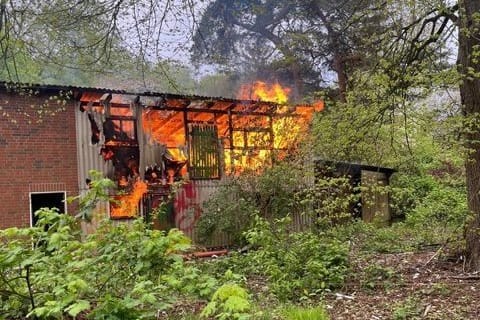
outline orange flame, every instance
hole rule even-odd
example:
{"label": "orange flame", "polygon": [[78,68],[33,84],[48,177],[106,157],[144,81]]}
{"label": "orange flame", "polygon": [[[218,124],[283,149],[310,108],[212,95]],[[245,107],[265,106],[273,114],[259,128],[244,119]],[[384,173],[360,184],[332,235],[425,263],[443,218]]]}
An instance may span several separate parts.
{"label": "orange flame", "polygon": [[[269,84],[260,81],[242,85],[237,95],[239,100],[257,100],[279,104],[273,108],[267,103],[240,103],[234,105],[236,113],[229,118],[226,114],[212,115],[207,109],[225,111],[231,104],[223,104],[219,100],[210,105],[198,104],[191,105],[190,108],[204,108],[205,112],[198,110],[184,115],[180,103],[178,111],[171,109],[180,102],[173,99],[168,100],[166,104],[172,108],[142,110],[142,123],[144,131],[156,143],[164,145],[175,160],[187,160],[185,154],[188,154],[189,137],[185,135],[185,120],[192,123],[216,123],[219,135],[219,139],[223,145],[224,154],[223,155],[225,174],[237,174],[247,169],[258,172],[272,163],[273,157],[282,158],[295,149],[308,128],[313,117],[314,111],[320,111],[324,108],[322,100],[310,105],[287,105],[291,89],[287,87],[282,87],[279,83]],[[259,114],[242,114],[238,111],[248,111],[250,107]],[[186,173],[185,166],[182,170],[182,175]],[[270,110],[274,110],[274,114],[269,114]]]}
{"label": "orange flame", "polygon": [[288,96],[291,91],[291,89],[287,87],[282,87],[279,83],[275,83],[271,85],[261,81],[255,81],[252,85],[246,84],[242,85],[239,91],[238,98],[246,100],[259,100],[263,101],[274,102],[282,104],[288,102]]}
{"label": "orange flame", "polygon": [[142,197],[147,191],[147,184],[141,180],[137,180],[133,186],[132,191],[128,194],[115,196],[116,204],[112,204],[110,213],[112,218],[129,218],[134,217],[138,215],[138,204]]}

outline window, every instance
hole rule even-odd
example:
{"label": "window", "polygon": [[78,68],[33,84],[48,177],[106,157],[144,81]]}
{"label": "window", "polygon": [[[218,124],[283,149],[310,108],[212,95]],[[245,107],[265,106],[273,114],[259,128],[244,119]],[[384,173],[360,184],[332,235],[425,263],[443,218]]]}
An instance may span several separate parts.
{"label": "window", "polygon": [[107,114],[106,119],[103,125],[103,130],[106,142],[112,141],[119,142],[137,143],[136,134],[136,119],[133,112],[131,108],[127,107],[117,107],[109,106],[107,110]]}
{"label": "window", "polygon": [[41,192],[39,193],[30,193],[30,203],[31,225],[33,226],[37,223],[38,219],[34,213],[38,210],[45,207],[50,208],[58,208],[60,213],[66,213],[66,202],[65,204],[66,192]]}
{"label": "window", "polygon": [[219,166],[220,162],[219,155],[219,146],[217,129],[215,125],[205,124],[191,124],[189,127],[189,174],[191,179],[213,179],[220,178],[220,171]]}

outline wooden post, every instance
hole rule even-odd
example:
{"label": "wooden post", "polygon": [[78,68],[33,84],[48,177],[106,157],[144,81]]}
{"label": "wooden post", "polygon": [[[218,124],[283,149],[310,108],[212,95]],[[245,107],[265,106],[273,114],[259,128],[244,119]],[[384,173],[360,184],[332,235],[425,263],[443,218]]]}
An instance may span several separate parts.
{"label": "wooden post", "polygon": [[273,165],[274,159],[274,152],[275,148],[274,144],[275,142],[274,138],[273,121],[273,115],[270,115],[269,118],[269,124],[270,142],[270,153],[272,165]]}
{"label": "wooden post", "polygon": [[185,139],[185,144],[187,152],[187,161],[186,163],[187,173],[190,174],[190,156],[189,137],[188,119],[188,115],[186,109],[184,109],[183,112],[184,129]]}
{"label": "wooden post", "polygon": [[235,106],[233,105],[228,108],[228,128],[229,132],[230,152],[230,171],[232,174],[234,170],[233,153],[234,148],[233,133],[232,114],[232,108]]}

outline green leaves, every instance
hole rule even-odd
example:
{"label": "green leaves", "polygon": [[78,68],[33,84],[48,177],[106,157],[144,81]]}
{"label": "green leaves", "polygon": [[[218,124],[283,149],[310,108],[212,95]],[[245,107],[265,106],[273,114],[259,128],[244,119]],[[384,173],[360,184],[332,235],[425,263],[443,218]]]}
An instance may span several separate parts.
{"label": "green leaves", "polygon": [[213,295],[211,300],[203,310],[202,309],[201,317],[207,318],[213,316],[219,319],[249,319],[250,317],[249,312],[251,308],[251,305],[249,301],[249,296],[246,290],[237,284],[233,283],[226,283],[218,288]]}
{"label": "green leaves", "polygon": [[79,201],[79,208],[78,213],[74,216],[76,217],[90,222],[93,213],[99,202],[106,201],[108,202],[111,201],[109,193],[109,189],[115,188],[115,183],[111,180],[107,178],[104,178],[102,173],[94,170],[90,170],[89,173],[91,180],[88,191],[84,194],[73,197],[70,197],[66,200],[70,203],[74,201]]}
{"label": "green leaves", "polygon": [[114,225],[106,220],[98,230],[81,241],[72,217],[45,208],[38,212],[38,227],[22,229],[14,228],[0,231],[0,313],[7,318],[20,318],[28,315],[43,318],[62,319],[68,316],[76,317],[81,314],[93,319],[152,319],[158,311],[168,310],[178,297],[210,295],[216,283],[210,276],[201,274],[196,268],[184,265],[181,253],[190,248],[190,240],[179,231],[174,229],[166,234],[162,231],[150,230],[140,219],[131,224]]}
{"label": "green leaves", "polygon": [[280,220],[270,223],[262,219],[257,219],[256,226],[247,232],[247,238],[252,244],[260,247],[257,251],[253,251],[245,258],[257,267],[254,272],[267,277],[272,291],[281,301],[292,300],[308,299],[329,289],[341,286],[346,276],[348,269],[348,247],[333,239],[308,232],[293,233],[289,231],[288,219]]}
{"label": "green leaves", "polygon": [[65,310],[70,316],[75,317],[80,313],[80,312],[89,310],[91,306],[90,307],[90,302],[85,300],[80,300],[78,301],[67,308]]}

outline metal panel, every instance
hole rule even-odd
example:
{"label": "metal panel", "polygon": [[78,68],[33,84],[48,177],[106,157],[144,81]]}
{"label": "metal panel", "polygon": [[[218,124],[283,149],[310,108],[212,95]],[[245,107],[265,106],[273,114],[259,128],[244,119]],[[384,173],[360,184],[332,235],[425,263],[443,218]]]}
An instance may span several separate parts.
{"label": "metal panel", "polygon": [[[202,206],[204,202],[210,198],[213,193],[219,189],[221,181],[215,180],[191,180],[180,188],[177,193],[174,201],[175,219],[175,226],[182,231],[195,242],[197,240],[195,231],[197,222],[202,212]],[[212,241],[212,246],[228,245],[230,242],[227,235],[217,235]]]}
{"label": "metal panel", "polygon": [[[86,113],[80,111],[77,106],[75,113],[77,140],[77,158],[78,180],[79,191],[81,195],[86,192],[88,187],[86,183],[86,179],[89,178],[89,170],[95,170],[101,172],[106,176],[112,177],[113,173],[113,166],[110,161],[106,162],[103,159],[100,154],[101,142],[94,145],[91,142],[91,127]],[[93,213],[92,222],[82,222],[81,225],[84,234],[88,234],[94,232],[98,226],[99,223],[106,217],[108,217],[109,206],[107,202],[103,202],[98,204]]]}
{"label": "metal panel", "polygon": [[101,142],[94,145],[91,142],[91,129],[86,112],[81,112],[79,108],[76,108],[75,113],[77,140],[77,158],[78,180],[78,184],[80,192],[85,192],[87,189],[86,179],[90,177],[88,173],[91,170],[96,170],[102,172],[105,176],[112,177],[113,173],[113,166],[110,161],[106,162],[103,159],[100,154]]}

